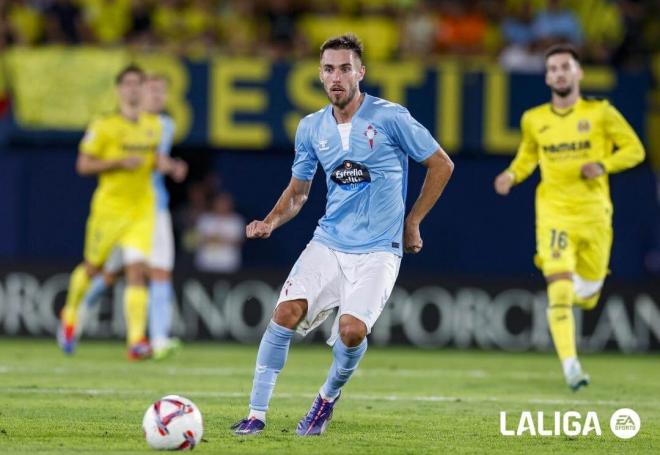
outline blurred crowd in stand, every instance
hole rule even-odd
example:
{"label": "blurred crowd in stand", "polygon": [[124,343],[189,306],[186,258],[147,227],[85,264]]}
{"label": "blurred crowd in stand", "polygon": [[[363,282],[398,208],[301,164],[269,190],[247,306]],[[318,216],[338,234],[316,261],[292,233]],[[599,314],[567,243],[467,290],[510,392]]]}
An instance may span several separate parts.
{"label": "blurred crowd in stand", "polygon": [[425,59],[448,55],[467,56],[501,62],[507,69],[536,72],[542,65],[541,52],[548,44],[559,41],[569,41],[581,48],[586,61],[623,67],[639,67],[650,53],[658,51],[660,44],[660,0],[335,0],[0,0],[0,49],[13,45],[36,46],[49,44],[70,45],[130,46],[140,50],[164,50],[193,59],[205,58],[216,53],[246,56],[266,56],[277,60],[316,56],[319,45],[329,36],[352,30],[365,41],[369,60],[409,58]]}

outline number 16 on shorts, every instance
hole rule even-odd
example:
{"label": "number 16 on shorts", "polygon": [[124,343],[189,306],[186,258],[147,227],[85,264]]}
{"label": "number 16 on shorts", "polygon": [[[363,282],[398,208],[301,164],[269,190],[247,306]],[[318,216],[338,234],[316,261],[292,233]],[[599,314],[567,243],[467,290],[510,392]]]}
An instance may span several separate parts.
{"label": "number 16 on shorts", "polygon": [[568,235],[566,231],[552,228],[550,230],[550,247],[553,252],[553,257],[557,257],[560,256],[562,251],[568,247]]}

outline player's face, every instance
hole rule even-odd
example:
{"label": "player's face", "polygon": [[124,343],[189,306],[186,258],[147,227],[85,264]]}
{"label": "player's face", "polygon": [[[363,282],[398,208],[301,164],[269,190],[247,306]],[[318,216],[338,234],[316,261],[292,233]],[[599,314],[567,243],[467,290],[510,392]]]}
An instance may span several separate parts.
{"label": "player's face", "polygon": [[144,97],[144,104],[147,111],[154,113],[160,113],[165,109],[167,98],[167,82],[162,79],[148,79],[144,85],[145,90]]}
{"label": "player's face", "polygon": [[121,102],[133,106],[138,106],[141,102],[143,91],[143,77],[138,73],[131,72],[124,75],[121,81],[118,85],[118,94]]}
{"label": "player's face", "polygon": [[570,53],[559,53],[549,56],[546,62],[546,75],[545,79],[547,84],[553,92],[562,97],[565,97],[575,91],[578,86],[583,74],[579,64]]}
{"label": "player's face", "polygon": [[365,72],[365,68],[358,57],[353,51],[341,49],[337,50],[329,49],[324,51],[321,59],[320,72],[320,78],[322,82],[326,93],[331,103],[342,110],[350,101],[354,99],[359,87],[359,82],[363,79]]}

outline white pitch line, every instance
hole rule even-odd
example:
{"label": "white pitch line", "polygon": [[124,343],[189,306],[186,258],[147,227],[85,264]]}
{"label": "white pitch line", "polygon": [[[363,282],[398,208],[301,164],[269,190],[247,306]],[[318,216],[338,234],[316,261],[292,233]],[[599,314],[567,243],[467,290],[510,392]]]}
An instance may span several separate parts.
{"label": "white pitch line", "polygon": [[[424,378],[439,377],[466,377],[474,379],[507,378],[520,380],[537,379],[544,379],[548,378],[548,372],[528,371],[518,371],[512,370],[494,373],[479,369],[468,369],[470,370],[448,368],[444,369],[437,368],[433,369],[377,368],[363,368],[356,371],[355,375],[361,377],[379,376],[406,377],[420,377]],[[217,376],[250,375],[254,373],[254,368],[208,367],[189,368],[167,367],[161,372],[168,375],[195,376]],[[103,373],[108,370],[98,368],[72,367],[40,368],[0,365],[0,374],[19,373],[42,374],[53,374],[60,375],[73,374],[78,375],[82,374]],[[123,368],[121,369],[113,369],[113,373],[133,373],[134,369]],[[310,371],[310,375],[316,375]]]}
{"label": "white pitch line", "polygon": [[[530,398],[526,399],[490,397],[424,396],[384,395],[351,394],[349,399],[363,401],[386,401],[393,402],[397,401],[420,402],[435,402],[478,403],[482,402],[513,403],[545,405],[593,405],[616,406],[631,406],[630,401],[604,400],[582,400],[572,399]],[[83,395],[103,396],[108,395],[133,395],[146,396],[159,394],[151,390],[79,388],[34,388],[4,387],[0,389],[0,393],[32,394]],[[250,393],[244,392],[176,391],[175,393],[186,396],[201,398],[248,398]],[[278,393],[275,397],[290,399],[310,399],[310,394],[295,393]],[[660,406],[660,402],[650,402],[646,401],[635,405],[641,405],[653,407]]]}

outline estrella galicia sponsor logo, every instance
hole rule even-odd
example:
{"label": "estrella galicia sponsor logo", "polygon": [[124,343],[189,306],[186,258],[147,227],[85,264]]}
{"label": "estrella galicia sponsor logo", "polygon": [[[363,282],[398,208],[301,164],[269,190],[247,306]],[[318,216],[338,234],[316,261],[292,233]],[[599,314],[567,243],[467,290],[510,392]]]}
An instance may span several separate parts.
{"label": "estrella galicia sponsor logo", "polygon": [[364,188],[372,181],[367,167],[360,163],[348,160],[344,160],[341,165],[334,169],[331,175],[331,179],[343,189],[347,191],[352,191]]}
{"label": "estrella galicia sponsor logo", "polygon": [[614,435],[622,439],[629,439],[635,436],[639,432],[641,425],[641,420],[637,412],[629,408],[621,408],[614,412],[610,420],[610,428]]}

